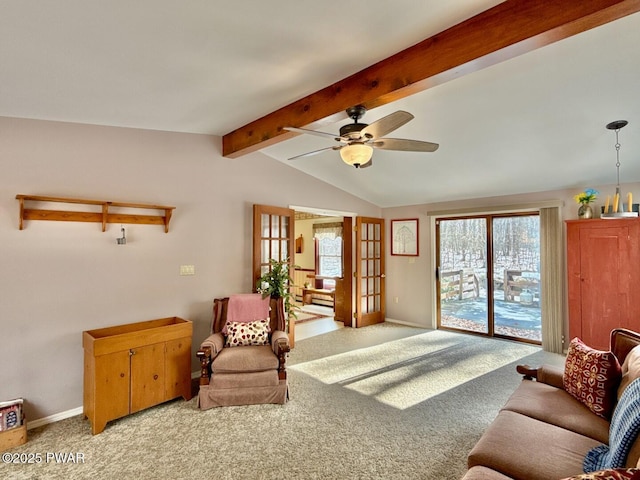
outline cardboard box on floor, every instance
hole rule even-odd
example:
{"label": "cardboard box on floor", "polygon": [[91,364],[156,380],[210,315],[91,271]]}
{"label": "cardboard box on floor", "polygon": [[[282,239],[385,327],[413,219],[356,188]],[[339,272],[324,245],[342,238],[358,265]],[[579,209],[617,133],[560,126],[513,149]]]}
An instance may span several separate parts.
{"label": "cardboard box on floor", "polygon": [[0,402],[0,452],[4,451],[23,444],[27,442],[27,430],[22,407],[23,407],[24,400],[22,398],[4,402]]}
{"label": "cardboard box on floor", "polygon": [[27,431],[26,422],[23,422],[22,426],[14,428],[4,431],[0,432],[0,452],[3,452],[12,448],[25,444],[27,440]]}

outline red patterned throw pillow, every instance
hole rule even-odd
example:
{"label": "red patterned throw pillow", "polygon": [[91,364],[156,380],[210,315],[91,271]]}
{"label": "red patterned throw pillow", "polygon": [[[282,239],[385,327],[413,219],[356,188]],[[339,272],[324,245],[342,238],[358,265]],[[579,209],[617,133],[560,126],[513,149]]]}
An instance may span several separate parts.
{"label": "red patterned throw pillow", "polygon": [[640,469],[636,468],[621,468],[619,469],[610,469],[569,477],[563,480],[640,480]]}
{"label": "red patterned throw pillow", "polygon": [[262,345],[269,345],[269,336],[270,330],[269,319],[265,319],[249,322],[227,322],[227,331],[226,346],[231,347],[239,346]]}
{"label": "red patterned throw pillow", "polygon": [[609,420],[615,405],[617,389],[621,376],[621,370],[618,360],[612,352],[596,350],[589,347],[576,337],[571,341],[566,359],[563,380],[564,389],[575,398],[589,408],[592,412],[601,417]]}

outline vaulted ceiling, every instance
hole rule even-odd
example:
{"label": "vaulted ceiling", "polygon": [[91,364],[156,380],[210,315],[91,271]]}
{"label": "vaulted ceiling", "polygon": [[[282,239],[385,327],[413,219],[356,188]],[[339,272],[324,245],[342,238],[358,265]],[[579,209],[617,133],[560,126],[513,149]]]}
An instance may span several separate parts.
{"label": "vaulted ceiling", "polygon": [[[421,77],[400,63],[391,84],[338,83],[340,94],[311,103],[314,93],[354,75],[363,70],[493,7],[502,12],[520,4],[561,4],[565,2],[461,0],[455,2],[370,0],[359,6],[332,0],[320,3],[300,0],[179,2],[166,0],[118,1],[61,0],[54,2],[9,0],[0,3],[0,116],[7,116],[218,135],[225,137],[225,154],[237,155],[254,149],[383,207],[437,201],[590,186],[615,182],[614,135],[604,127],[611,120],[626,119],[630,123],[621,133],[622,181],[640,181],[640,52],[640,17],[638,0],[578,2],[594,5],[600,11],[552,29],[546,17],[524,12],[524,24],[510,32],[508,23],[491,30],[487,24],[460,44],[432,41],[433,58],[425,49],[423,71],[444,64],[444,74]],[[372,168],[357,170],[345,165],[334,150],[288,162],[289,157],[332,145],[321,137],[280,135],[282,123],[334,133],[347,121],[343,107],[362,102],[370,108],[363,120],[366,124],[399,109],[410,111],[416,118],[389,135],[438,142],[441,148],[435,153],[413,153],[376,150]],[[495,43],[524,31],[534,32],[539,25],[543,33],[508,49]],[[452,51],[477,51],[487,47],[490,52],[456,64],[443,62]],[[228,150],[228,141],[235,132],[254,135],[258,142]],[[280,109],[285,119],[266,128],[255,121]]]}

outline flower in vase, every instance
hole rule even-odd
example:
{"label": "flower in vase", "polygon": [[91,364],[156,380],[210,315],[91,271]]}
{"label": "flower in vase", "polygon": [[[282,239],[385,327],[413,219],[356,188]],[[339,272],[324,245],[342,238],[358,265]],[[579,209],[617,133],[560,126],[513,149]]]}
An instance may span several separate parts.
{"label": "flower in vase", "polygon": [[596,189],[589,188],[584,191],[574,196],[574,199],[578,204],[587,205],[595,201],[599,193]]}

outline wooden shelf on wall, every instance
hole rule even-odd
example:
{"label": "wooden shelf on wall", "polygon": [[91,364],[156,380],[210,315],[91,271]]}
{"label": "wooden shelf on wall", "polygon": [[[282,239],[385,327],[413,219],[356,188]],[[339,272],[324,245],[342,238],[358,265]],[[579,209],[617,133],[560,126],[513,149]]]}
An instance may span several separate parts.
{"label": "wooden shelf on wall", "polygon": [[[133,224],[163,225],[166,233],[168,233],[170,220],[175,207],[169,206],[116,202],[109,201],[39,196],[17,194],[16,198],[20,202],[19,225],[20,230],[24,229],[24,220],[66,221],[102,223],[102,232],[106,232],[106,225],[110,223]],[[57,210],[34,208],[27,208],[25,204],[29,202],[39,202],[76,204],[100,206],[102,212],[84,212],[69,210]],[[124,213],[113,213],[108,211],[112,207],[122,208],[160,210],[165,214],[147,215]]]}

